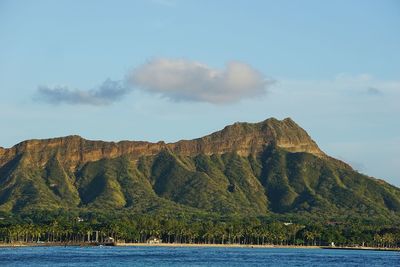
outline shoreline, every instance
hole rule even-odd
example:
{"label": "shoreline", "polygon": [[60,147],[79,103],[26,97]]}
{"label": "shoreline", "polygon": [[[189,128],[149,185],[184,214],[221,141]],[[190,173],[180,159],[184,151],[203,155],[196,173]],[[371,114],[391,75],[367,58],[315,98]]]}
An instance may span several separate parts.
{"label": "shoreline", "polygon": [[315,249],[348,250],[387,251],[396,251],[400,252],[400,248],[369,247],[342,247],[320,246],[309,246],[287,245],[256,245],[234,244],[204,244],[182,243],[160,243],[156,244],[144,243],[122,243],[118,242],[109,244],[93,243],[82,242],[74,243],[47,242],[43,243],[33,243],[17,242],[15,243],[0,243],[0,248],[8,248],[31,247],[61,247],[74,246],[79,247],[102,246],[131,247],[168,247],[172,248],[176,247],[180,248],[185,247],[212,248],[251,248],[266,249],[277,248],[300,249]]}
{"label": "shoreline", "polygon": [[115,246],[127,247],[130,246],[155,247],[204,247],[227,248],[278,248],[301,249],[324,249],[355,250],[359,250],[382,251],[400,251],[400,248],[393,248],[371,247],[342,247],[320,246],[312,246],[290,245],[255,245],[233,244],[200,244],[178,243],[161,243],[157,244],[139,243],[116,243]]}
{"label": "shoreline", "polygon": [[285,245],[262,245],[240,244],[207,244],[185,243],[160,243],[156,244],[142,243],[116,243],[115,246],[126,247],[130,246],[159,247],[203,247],[226,248],[298,248],[315,249],[322,248],[319,246],[307,246]]}

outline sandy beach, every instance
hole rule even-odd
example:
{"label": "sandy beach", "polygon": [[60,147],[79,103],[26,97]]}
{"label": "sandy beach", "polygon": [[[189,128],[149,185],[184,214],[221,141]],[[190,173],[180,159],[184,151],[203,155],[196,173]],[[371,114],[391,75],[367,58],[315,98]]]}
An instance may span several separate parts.
{"label": "sandy beach", "polygon": [[54,242],[34,243],[16,242],[14,243],[0,243],[0,247],[16,247],[39,246],[90,246],[107,245],[123,247],[134,247],[132,246],[141,247],[203,247],[236,248],[302,248],[313,249],[322,248],[319,246],[301,246],[267,245],[255,245],[233,244],[205,244],[183,243],[157,243],[153,244],[149,243],[129,243],[117,242],[112,244],[90,243],[85,242],[79,243],[68,243]]}
{"label": "sandy beach", "polygon": [[111,244],[89,243],[86,242],[82,243],[65,243],[55,242],[35,243],[31,243],[18,242],[14,243],[0,243],[0,248],[24,247],[47,246],[87,246],[107,246],[130,247],[184,247],[215,248],[257,248],[261,249],[265,248],[269,249],[274,248],[304,249],[331,249],[354,250],[363,250],[386,251],[400,251],[400,248],[369,247],[342,247],[320,246],[301,246],[279,245],[256,245],[234,244],[207,244],[173,243],[158,243],[154,244],[148,243],[128,243],[118,242]]}
{"label": "sandy beach", "polygon": [[302,249],[334,249],[357,250],[373,250],[396,251],[400,251],[400,248],[390,248],[368,247],[342,247],[320,246],[304,246],[282,245],[255,245],[233,244],[197,244],[175,243],[161,243],[157,244],[139,243],[116,243],[115,246],[135,246],[158,247],[208,247],[231,248],[279,248]]}
{"label": "sandy beach", "polygon": [[157,247],[209,247],[230,248],[236,248],[234,247],[241,248],[304,248],[311,249],[322,248],[319,246],[300,246],[268,245],[256,245],[234,244],[203,244],[175,243],[160,243],[156,244],[142,243],[119,243],[119,242],[114,245],[119,246],[136,246]]}

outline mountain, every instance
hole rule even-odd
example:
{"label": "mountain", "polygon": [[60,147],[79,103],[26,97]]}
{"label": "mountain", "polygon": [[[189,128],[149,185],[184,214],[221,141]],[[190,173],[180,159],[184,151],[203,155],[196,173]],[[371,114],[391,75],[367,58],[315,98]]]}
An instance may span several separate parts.
{"label": "mountain", "polygon": [[24,141],[8,149],[0,148],[0,211],[16,213],[35,210],[83,210],[122,211],[140,213],[152,211],[177,211],[225,214],[251,215],[313,213],[345,215],[349,214],[389,216],[400,212],[400,189],[380,180],[359,173],[343,162],[326,155],[302,128],[289,118],[282,120],[271,118],[259,123],[236,123],[226,127],[222,130],[194,140],[184,140],[174,143],[133,141],[109,142],[85,140],[77,135],[51,139]]}

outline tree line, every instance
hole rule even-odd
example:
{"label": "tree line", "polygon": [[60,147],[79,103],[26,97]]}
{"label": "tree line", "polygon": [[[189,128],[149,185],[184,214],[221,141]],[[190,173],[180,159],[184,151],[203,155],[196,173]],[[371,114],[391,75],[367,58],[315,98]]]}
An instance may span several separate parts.
{"label": "tree line", "polygon": [[111,218],[104,218],[89,217],[83,218],[76,216],[50,218],[39,220],[26,219],[14,221],[2,219],[0,223],[0,242],[7,243],[23,242],[30,243],[52,242],[69,243],[92,243],[97,242],[101,243],[110,238],[118,242],[145,243],[149,238],[154,237],[160,239],[164,243],[217,244],[273,245],[293,245],[300,246],[304,245],[323,246],[329,245],[344,246],[400,247],[400,227],[391,225],[365,224],[357,222],[300,222],[293,222],[273,220],[266,220],[262,218],[199,218],[163,216],[153,215],[149,216],[143,215],[141,216],[115,216]]}

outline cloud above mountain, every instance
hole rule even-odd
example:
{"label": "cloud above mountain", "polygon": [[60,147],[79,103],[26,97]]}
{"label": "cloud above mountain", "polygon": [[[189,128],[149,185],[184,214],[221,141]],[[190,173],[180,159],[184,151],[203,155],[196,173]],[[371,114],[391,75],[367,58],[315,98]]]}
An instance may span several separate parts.
{"label": "cloud above mountain", "polygon": [[242,99],[263,95],[272,81],[266,80],[263,74],[248,64],[236,61],[233,61],[226,64],[225,69],[216,69],[199,62],[182,59],[170,59],[163,58],[151,60],[133,70],[128,77],[128,81],[133,87],[146,92],[154,93],[175,101],[186,101],[207,102],[215,104],[236,102]]}
{"label": "cloud above mountain", "polygon": [[234,103],[246,98],[257,97],[264,94],[273,81],[265,79],[263,74],[248,64],[236,61],[228,62],[224,69],[216,69],[199,62],[182,59],[173,59],[162,58],[151,60],[137,67],[127,74],[124,81],[114,81],[109,79],[105,81],[98,87],[90,90],[74,89],[67,86],[38,86],[35,99],[52,104],[94,105],[96,106],[105,105],[109,105],[120,100],[133,90],[137,90],[155,94],[173,101],[182,101],[205,102],[216,104]]}
{"label": "cloud above mountain", "polygon": [[118,81],[113,81],[107,78],[101,85],[96,88],[90,90],[72,89],[66,86],[56,86],[52,87],[46,86],[39,86],[35,98],[36,100],[53,104],[72,104],[76,105],[80,104],[91,105],[109,105],[115,102],[120,100],[127,94],[132,90],[123,84],[125,83]]}

